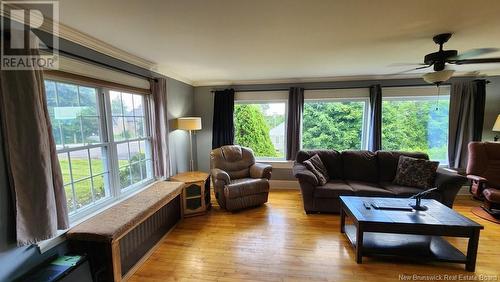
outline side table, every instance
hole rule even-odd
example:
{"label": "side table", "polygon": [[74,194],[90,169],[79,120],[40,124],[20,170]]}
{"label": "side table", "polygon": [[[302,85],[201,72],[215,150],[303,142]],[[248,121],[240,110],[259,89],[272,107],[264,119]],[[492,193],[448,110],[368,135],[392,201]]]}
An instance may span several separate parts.
{"label": "side table", "polygon": [[188,172],[180,173],[170,178],[171,182],[172,181],[184,182],[184,185],[182,195],[183,216],[186,217],[194,216],[204,214],[211,208],[210,181],[210,176],[208,173],[197,171]]}

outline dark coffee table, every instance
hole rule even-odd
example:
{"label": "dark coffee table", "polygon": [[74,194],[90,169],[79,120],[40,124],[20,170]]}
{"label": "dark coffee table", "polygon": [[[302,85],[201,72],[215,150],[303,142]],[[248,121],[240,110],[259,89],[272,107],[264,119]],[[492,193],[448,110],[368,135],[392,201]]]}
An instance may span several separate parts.
{"label": "dark coffee table", "polygon": [[[465,264],[466,271],[474,271],[475,267],[480,231],[483,226],[459,214],[436,200],[422,200],[422,204],[428,207],[428,211],[411,211],[376,209],[372,205],[371,209],[367,209],[363,202],[369,203],[382,201],[395,206],[405,206],[415,200],[395,198],[359,197],[351,196],[341,196],[341,232],[345,234],[355,249],[357,263],[362,263],[362,256],[396,256],[419,261],[427,261],[432,260]],[[441,236],[469,238],[466,256]],[[346,216],[352,220],[353,224],[346,225]]]}

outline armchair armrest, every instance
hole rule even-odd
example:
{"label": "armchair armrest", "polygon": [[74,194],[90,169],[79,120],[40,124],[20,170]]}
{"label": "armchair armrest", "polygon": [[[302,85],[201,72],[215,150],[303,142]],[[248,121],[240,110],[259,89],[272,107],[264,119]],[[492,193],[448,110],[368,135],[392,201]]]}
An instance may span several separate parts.
{"label": "armchair armrest", "polygon": [[317,177],[302,164],[298,163],[295,163],[293,167],[293,175],[301,181],[306,182],[314,186],[318,186],[318,182]]}
{"label": "armchair armrest", "polygon": [[228,173],[220,169],[219,169],[216,168],[211,170],[211,174],[213,179],[214,179],[214,182],[221,181],[223,181],[225,185],[231,184],[230,183],[230,177]]}
{"label": "armchair armrest", "polygon": [[480,176],[474,175],[467,175],[467,179],[480,183],[486,183],[487,181],[488,180]]}
{"label": "armchair armrest", "polygon": [[253,178],[266,178],[269,180],[270,180],[272,171],[272,166],[268,164],[258,163],[254,163],[250,168],[250,177]]}
{"label": "armchair armrest", "polygon": [[451,208],[458,192],[465,183],[466,183],[467,179],[463,176],[459,174],[450,172],[440,169],[438,169],[435,180],[435,184],[438,190],[442,196],[442,203],[446,205]]}

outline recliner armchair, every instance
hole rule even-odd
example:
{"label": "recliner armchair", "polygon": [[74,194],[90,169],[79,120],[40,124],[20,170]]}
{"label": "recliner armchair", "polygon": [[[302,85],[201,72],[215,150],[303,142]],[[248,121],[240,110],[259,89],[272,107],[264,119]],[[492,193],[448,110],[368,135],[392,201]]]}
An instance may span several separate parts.
{"label": "recliner armchair", "polygon": [[500,216],[500,143],[496,142],[472,142],[468,144],[468,153],[469,151],[467,170],[467,178],[471,180],[471,184],[470,191],[474,197],[485,201],[483,208],[492,215],[497,217]]}
{"label": "recliner armchair", "polygon": [[210,154],[211,173],[215,195],[220,207],[230,211],[261,205],[268,201],[269,185],[269,181],[271,177],[272,169],[271,165],[259,163],[255,163],[255,158],[251,149],[235,145],[228,145],[212,150]]}

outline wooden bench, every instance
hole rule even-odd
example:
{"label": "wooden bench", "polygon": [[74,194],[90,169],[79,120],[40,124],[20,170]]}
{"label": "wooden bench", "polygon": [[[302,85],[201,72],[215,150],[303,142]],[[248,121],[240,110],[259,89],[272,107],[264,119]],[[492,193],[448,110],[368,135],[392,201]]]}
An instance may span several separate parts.
{"label": "wooden bench", "polygon": [[183,182],[173,182],[161,181],[154,184],[130,198],[112,207],[76,226],[67,232],[67,236],[70,241],[70,250],[80,253],[86,253],[90,259],[91,268],[95,281],[119,281],[127,279],[144,260],[151,254],[155,247],[177,223],[182,218],[181,195]]}

